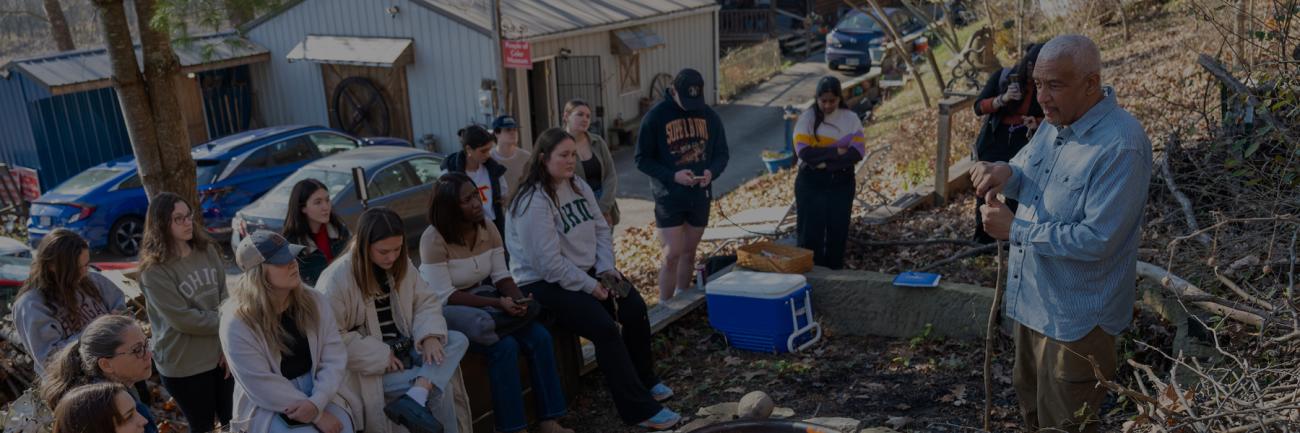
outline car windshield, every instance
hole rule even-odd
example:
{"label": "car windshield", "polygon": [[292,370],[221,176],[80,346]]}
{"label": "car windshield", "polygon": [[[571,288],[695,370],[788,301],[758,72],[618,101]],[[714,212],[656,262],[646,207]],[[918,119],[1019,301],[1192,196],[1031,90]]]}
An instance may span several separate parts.
{"label": "car windshield", "polygon": [[855,13],[850,15],[846,18],[837,26],[837,30],[859,33],[865,33],[882,32],[877,21],[873,18],[865,14],[859,13]]}
{"label": "car windshield", "polygon": [[197,185],[205,185],[213,183],[224,168],[225,164],[224,160],[204,159],[195,160],[196,166],[196,177]]}
{"label": "car windshield", "polygon": [[92,168],[81,173],[64,182],[50,193],[59,194],[78,195],[86,193],[120,174],[124,170],[120,169],[98,168]]}
{"label": "car windshield", "polygon": [[320,181],[327,186],[331,200],[336,199],[341,192],[347,188],[352,179],[351,174],[347,172],[341,172],[313,169],[309,170],[299,170],[268,192],[262,200],[270,200],[276,202],[288,203],[293,188],[299,181],[310,178]]}

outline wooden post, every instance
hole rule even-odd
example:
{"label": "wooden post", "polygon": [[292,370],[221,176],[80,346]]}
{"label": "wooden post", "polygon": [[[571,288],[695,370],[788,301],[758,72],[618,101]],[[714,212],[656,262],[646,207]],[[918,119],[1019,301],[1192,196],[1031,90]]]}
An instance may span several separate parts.
{"label": "wooden post", "polygon": [[910,53],[906,52],[903,47],[903,39],[893,26],[883,9],[879,6],[876,0],[867,0],[876,15],[869,14],[862,10],[856,3],[851,0],[843,0],[850,6],[859,12],[869,17],[873,17],[876,21],[883,26],[893,39],[890,44],[903,59],[907,65],[914,79],[917,83],[920,89],[926,108],[932,108],[932,104],[929,97],[928,92],[914,64],[912,63]]}
{"label": "wooden post", "polygon": [[950,149],[952,130],[951,118],[952,113],[970,106],[974,101],[974,97],[962,95],[948,96],[939,102],[939,109],[935,169],[934,190],[935,194],[934,203],[936,207],[944,206],[949,195],[948,186],[949,171],[948,160],[950,156]]}

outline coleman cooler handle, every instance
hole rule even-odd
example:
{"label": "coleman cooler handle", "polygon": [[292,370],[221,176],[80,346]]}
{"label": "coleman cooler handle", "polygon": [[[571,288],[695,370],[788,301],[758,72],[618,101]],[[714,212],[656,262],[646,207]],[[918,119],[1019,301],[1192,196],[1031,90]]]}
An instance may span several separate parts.
{"label": "coleman cooler handle", "polygon": [[[803,308],[796,309],[794,301],[789,303],[793,322],[795,329],[787,339],[787,349],[791,352],[798,352],[811,346],[820,340],[822,333],[820,325],[813,320],[812,307],[810,297],[810,290],[805,290],[805,298]],[[814,332],[813,338],[795,348],[795,339],[809,332]],[[807,325],[800,327],[799,322],[800,315],[806,319]]]}

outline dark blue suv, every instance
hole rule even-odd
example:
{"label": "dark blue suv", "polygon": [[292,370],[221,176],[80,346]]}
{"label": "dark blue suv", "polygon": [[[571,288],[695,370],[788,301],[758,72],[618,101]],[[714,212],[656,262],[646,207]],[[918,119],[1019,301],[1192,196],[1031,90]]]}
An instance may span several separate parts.
{"label": "dark blue suv", "polygon": [[[197,166],[197,182],[204,220],[209,234],[221,241],[231,234],[231,220],[238,211],[305,164],[322,157],[368,145],[390,145],[411,146],[405,140],[390,138],[360,139],[332,129],[316,126],[277,126],[238,133],[194,147],[190,152]],[[28,224],[29,242],[34,248],[45,235],[56,228],[67,228],[77,232],[89,241],[92,250],[106,249],[116,255],[133,256],[138,253],[148,201],[141,184],[134,158],[129,156],[93,167],[67,180],[32,203]]]}
{"label": "dark blue suv", "polygon": [[[870,69],[871,66],[880,64],[885,54],[885,43],[889,40],[887,31],[878,23],[873,11],[871,16],[854,10],[845,15],[834,29],[827,34],[825,56],[828,69],[835,70],[842,66],[852,69]],[[901,35],[905,41],[914,41],[916,36],[926,30],[927,24],[925,20],[914,15],[907,10],[894,8],[884,8],[885,13],[894,27]],[[937,20],[942,16],[942,11],[934,11]],[[905,46],[912,52],[912,43]]]}

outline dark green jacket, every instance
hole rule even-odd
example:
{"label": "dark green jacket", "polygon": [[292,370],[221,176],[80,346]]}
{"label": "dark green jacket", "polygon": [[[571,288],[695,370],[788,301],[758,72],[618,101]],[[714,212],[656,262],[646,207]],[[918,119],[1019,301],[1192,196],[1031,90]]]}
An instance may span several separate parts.
{"label": "dark green jacket", "polygon": [[[291,242],[296,243],[305,247],[298,256],[300,277],[304,283],[310,286],[314,286],[321,273],[329,264],[323,253],[316,245],[314,238],[309,236],[305,238],[292,239]],[[344,225],[328,224],[327,228],[330,240],[330,248],[335,259],[344,253],[350,238],[350,233]]]}

